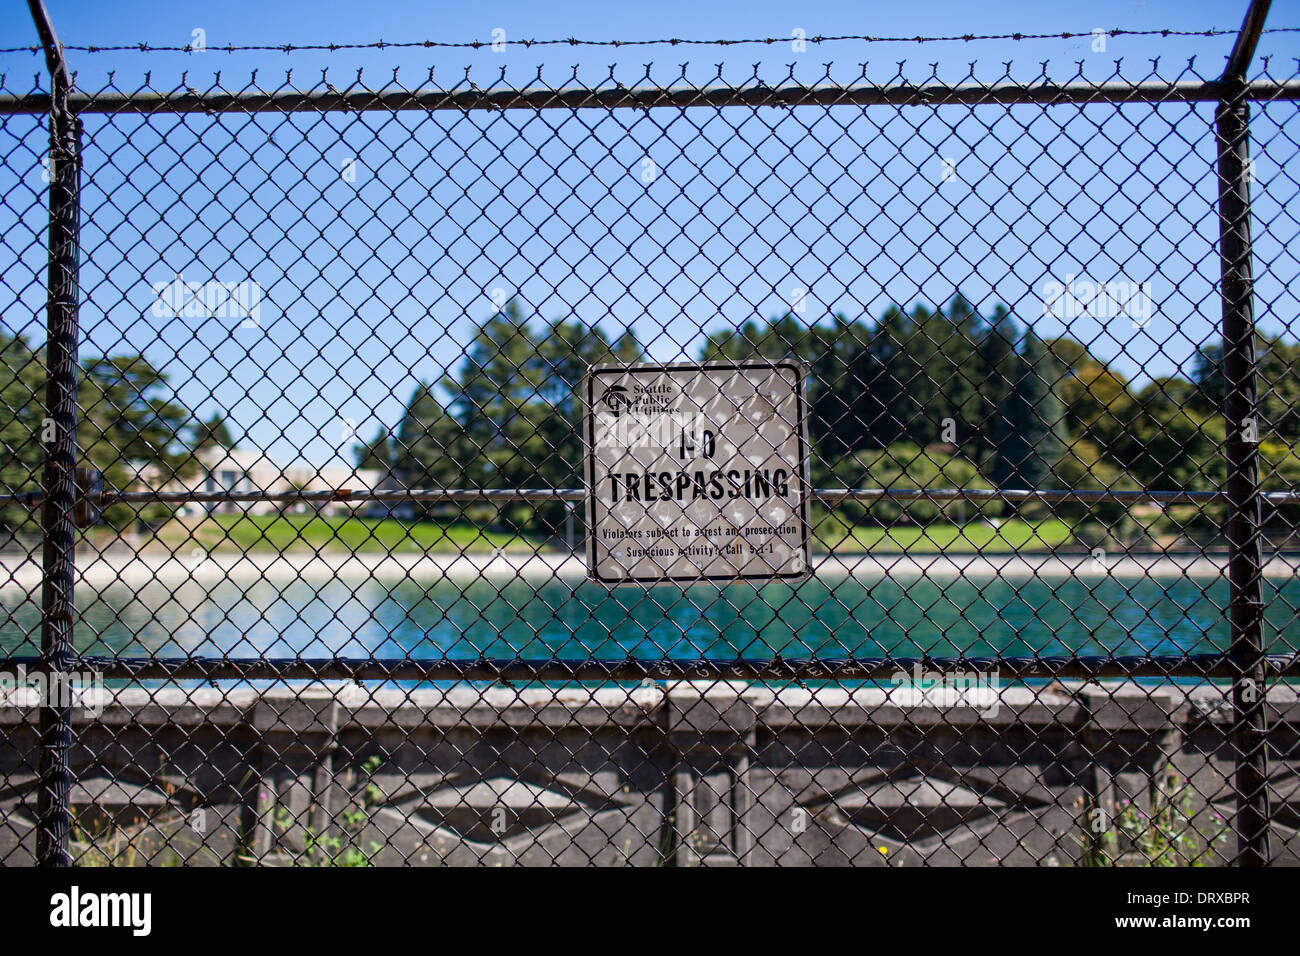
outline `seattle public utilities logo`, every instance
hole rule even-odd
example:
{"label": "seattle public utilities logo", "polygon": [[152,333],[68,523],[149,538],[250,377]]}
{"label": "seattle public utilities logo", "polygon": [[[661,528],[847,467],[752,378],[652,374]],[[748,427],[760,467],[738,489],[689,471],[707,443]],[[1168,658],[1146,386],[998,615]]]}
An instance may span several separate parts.
{"label": "seattle public utilities logo", "polygon": [[602,396],[602,401],[616,419],[618,418],[622,409],[626,408],[630,409],[635,401],[627,394],[628,390],[625,386],[620,385],[610,385]]}

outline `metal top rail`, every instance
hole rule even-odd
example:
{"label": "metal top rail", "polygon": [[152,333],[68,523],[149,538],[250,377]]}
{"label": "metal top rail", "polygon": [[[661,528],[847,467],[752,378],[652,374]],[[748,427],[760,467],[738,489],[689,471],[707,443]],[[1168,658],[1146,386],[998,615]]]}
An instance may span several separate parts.
{"label": "metal top rail", "polygon": [[[348,112],[419,110],[424,111],[693,108],[698,107],[905,106],[1133,103],[1179,103],[1216,102],[1239,89],[1224,80],[1111,82],[1017,82],[944,84],[816,85],[601,88],[356,90],[204,91],[199,90],[72,93],[66,98],[69,110],[77,114],[227,113]],[[1275,101],[1300,101],[1300,79],[1279,81],[1256,80],[1245,85],[1245,98]],[[0,114],[40,114],[50,112],[50,94],[0,95]]]}

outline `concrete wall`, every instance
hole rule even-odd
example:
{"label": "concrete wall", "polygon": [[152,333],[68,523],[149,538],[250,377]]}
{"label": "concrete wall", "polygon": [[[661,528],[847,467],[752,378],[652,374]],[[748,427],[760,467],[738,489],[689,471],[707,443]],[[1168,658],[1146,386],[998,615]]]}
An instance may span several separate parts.
{"label": "concrete wall", "polygon": [[[667,688],[378,690],[350,685],[289,690],[120,689],[99,717],[79,716],[73,800],[78,826],[74,848],[87,864],[266,863],[367,859],[378,864],[823,865],[1078,865],[1085,834],[1121,864],[1143,864],[1142,845],[1125,834],[1140,814],[1170,823],[1182,841],[1156,840],[1145,847],[1214,865],[1233,854],[1230,717],[1221,688],[1077,685],[1002,689],[996,708],[914,706],[883,690],[785,689],[682,683]],[[37,741],[33,710],[0,707],[0,863],[29,863],[34,845]],[[1283,864],[1300,858],[1299,705],[1295,687],[1270,693],[1273,854]]]}

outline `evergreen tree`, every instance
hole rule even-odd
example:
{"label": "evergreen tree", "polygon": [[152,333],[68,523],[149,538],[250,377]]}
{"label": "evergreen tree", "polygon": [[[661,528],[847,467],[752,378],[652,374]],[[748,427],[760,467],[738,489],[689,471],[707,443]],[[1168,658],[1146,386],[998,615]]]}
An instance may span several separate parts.
{"label": "evergreen tree", "polygon": [[472,486],[475,478],[468,472],[472,459],[466,452],[462,428],[435,394],[432,387],[423,382],[418,384],[408,404],[393,439],[381,433],[367,448],[367,457],[375,465],[390,471],[408,488],[452,488]]}
{"label": "evergreen tree", "polygon": [[564,488],[581,487],[584,473],[582,458],[584,446],[581,435],[584,400],[580,393],[582,381],[590,365],[614,362],[632,363],[643,361],[643,353],[632,332],[628,329],[613,346],[600,328],[576,321],[557,319],[548,324],[536,345],[534,356],[530,361],[538,380],[542,382],[535,403],[542,448],[541,455],[530,464],[533,469],[532,483]]}
{"label": "evergreen tree", "polygon": [[809,431],[814,447],[813,470],[824,469],[823,459],[832,459],[861,447],[864,430],[858,418],[857,407],[866,384],[861,356],[871,335],[870,327],[836,314],[829,326],[807,326],[788,313],[770,320],[763,328],[750,320],[736,329],[728,329],[708,336],[701,357],[703,361],[727,359],[736,361],[754,358],[781,359],[791,358],[806,363],[810,371],[808,381]]}
{"label": "evergreen tree", "polygon": [[[0,333],[0,450],[4,451],[0,464],[0,490],[7,494],[37,490],[40,486],[44,458],[40,438],[44,413],[44,393],[45,375],[43,354],[30,348],[21,336],[7,337]],[[0,505],[0,529],[10,533],[36,534],[39,530],[39,513],[24,506]]]}
{"label": "evergreen tree", "polygon": [[[1288,344],[1278,337],[1256,336],[1255,352],[1258,369],[1258,401],[1261,413],[1259,427],[1261,432],[1293,445],[1300,441],[1300,344]],[[1193,368],[1192,381],[1197,388],[1192,400],[1200,413],[1222,414],[1224,389],[1222,342],[1203,346],[1198,352]]]}
{"label": "evergreen tree", "polygon": [[196,423],[194,430],[193,448],[198,451],[211,447],[229,450],[237,446],[222,412],[216,412],[208,421]]}
{"label": "evergreen tree", "polygon": [[[165,375],[142,356],[95,357],[84,361],[78,394],[80,410],[77,438],[82,465],[102,472],[106,488],[128,489],[146,477],[154,485],[192,476],[198,468],[186,426],[192,419],[190,412],[169,397],[171,392]],[[149,523],[163,520],[173,511],[170,505],[160,504],[137,509],[123,503],[104,509],[104,522],[120,529],[136,519]]]}
{"label": "evergreen tree", "polygon": [[866,428],[858,417],[863,394],[868,385],[864,360],[871,333],[869,326],[848,320],[842,315],[836,315],[829,328],[822,329],[809,359],[811,366],[809,429],[815,452],[814,466],[822,459],[831,461],[862,448],[866,441]]}
{"label": "evergreen tree", "polygon": [[980,369],[978,350],[984,332],[980,318],[967,300],[959,292],[954,298],[947,310],[949,330],[942,347],[944,361],[941,370],[941,388],[944,400],[941,417],[951,418],[955,426],[957,445],[972,455],[978,450],[977,424],[981,409],[980,389],[985,381]]}
{"label": "evergreen tree", "polygon": [[539,433],[544,418],[540,394],[545,382],[541,364],[536,361],[537,343],[517,302],[512,300],[479,328],[456,375],[445,375],[440,385],[451,398],[447,409],[461,427],[474,460],[468,478],[485,487],[518,487],[531,485],[536,463],[546,459],[546,446]]}
{"label": "evergreen tree", "polygon": [[1035,488],[1056,487],[1054,467],[1065,450],[1067,438],[1064,417],[1064,410],[1056,389],[1061,376],[1059,367],[1042,339],[1031,330],[1026,335],[1023,357],[1025,365],[1025,387],[1023,391],[1023,400],[1030,419],[1030,433],[1033,451],[1027,463],[1028,475]]}
{"label": "evergreen tree", "polygon": [[[580,384],[589,367],[596,363],[641,361],[644,355],[630,328],[612,343],[600,329],[574,320],[556,319],[539,328],[527,321],[514,300],[480,326],[460,365],[443,376],[437,389],[449,396],[441,402],[433,386],[423,383],[416,388],[390,443],[381,435],[358,449],[359,462],[388,467],[407,487],[577,487],[583,480]],[[516,526],[535,525],[539,514],[544,524],[553,528],[563,517],[563,505],[509,506],[506,520]]]}
{"label": "evergreen tree", "polygon": [[354,451],[358,469],[376,470],[390,474],[395,472],[397,460],[396,444],[389,432],[381,428],[378,434],[370,441],[354,446]]}
{"label": "evergreen tree", "polygon": [[874,402],[880,413],[874,417],[875,426],[871,446],[884,447],[906,439],[908,426],[914,407],[914,387],[921,370],[912,351],[914,327],[909,317],[899,307],[891,306],[882,317],[870,346],[875,366],[867,387],[875,394]]}
{"label": "evergreen tree", "polygon": [[975,406],[979,411],[974,425],[975,437],[973,454],[983,473],[997,486],[998,476],[1006,467],[997,462],[999,450],[1010,429],[1007,419],[1009,397],[1020,370],[1016,350],[1019,332],[1006,307],[999,305],[995,309],[987,329],[981,338],[976,353],[976,368],[981,384]]}
{"label": "evergreen tree", "polygon": [[1029,331],[1025,336],[1023,351],[1009,355],[1008,366],[1014,370],[1003,412],[996,420],[994,450],[990,478],[996,487],[1003,489],[1037,489],[1051,486],[1055,466],[1063,449],[1061,435],[1063,414],[1061,405],[1054,392],[1055,367],[1041,339]]}

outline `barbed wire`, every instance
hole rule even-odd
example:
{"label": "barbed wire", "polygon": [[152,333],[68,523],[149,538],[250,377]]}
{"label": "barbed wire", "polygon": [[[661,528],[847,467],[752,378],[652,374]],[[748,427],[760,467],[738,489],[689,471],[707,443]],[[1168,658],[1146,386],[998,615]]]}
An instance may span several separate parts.
{"label": "barbed wire", "polygon": [[[163,52],[182,53],[215,52],[284,52],[404,49],[425,48],[472,49],[511,47],[579,46],[596,47],[773,45],[798,41],[816,44],[849,41],[872,43],[909,43],[964,42],[995,40],[1025,41],[1036,40],[1064,40],[1097,37],[1215,37],[1237,34],[1237,29],[1174,30],[1168,29],[1134,30],[1116,28],[1111,30],[1055,33],[959,34],[942,36],[879,36],[873,35],[797,36],[730,39],[702,39],[668,38],[640,40],[592,40],[579,38],[451,41],[374,41],[358,43],[285,44],[157,45],[146,42],[115,45],[64,45],[65,50],[89,53],[124,52]],[[41,53],[39,44],[0,48],[0,54],[28,52]],[[1298,33],[1300,27],[1264,28],[1263,33]]]}

